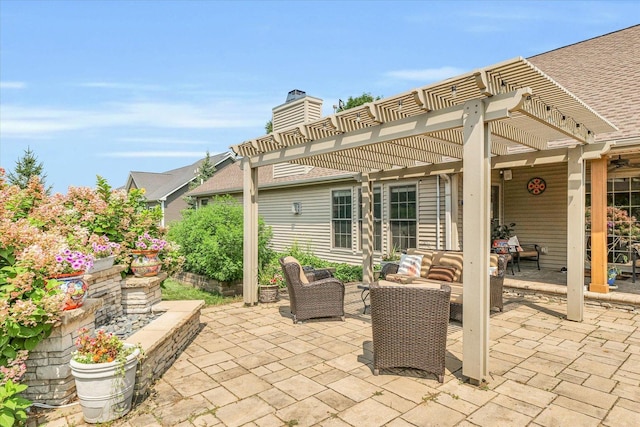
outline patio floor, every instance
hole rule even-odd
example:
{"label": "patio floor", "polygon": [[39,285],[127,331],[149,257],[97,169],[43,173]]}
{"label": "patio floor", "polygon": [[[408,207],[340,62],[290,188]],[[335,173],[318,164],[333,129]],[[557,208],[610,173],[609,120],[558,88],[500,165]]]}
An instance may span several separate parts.
{"label": "patio floor", "polygon": [[[447,371],[444,384],[438,383],[434,376],[411,370],[384,371],[379,377],[372,374],[371,316],[362,314],[362,302],[355,284],[348,284],[346,304],[347,321],[322,320],[293,325],[288,310],[288,300],[246,308],[240,303],[204,309],[201,318],[203,329],[177,361],[156,384],[151,395],[114,426],[410,426],[526,426],[635,426],[640,425],[640,312],[585,306],[585,322],[579,323],[564,320],[565,304],[534,296],[518,297],[505,296],[505,312],[491,314],[490,381],[480,388],[465,383],[461,376],[462,332],[460,323],[450,322],[447,350]],[[84,426],[80,408],[74,406],[46,413],[38,422],[50,426]]]}

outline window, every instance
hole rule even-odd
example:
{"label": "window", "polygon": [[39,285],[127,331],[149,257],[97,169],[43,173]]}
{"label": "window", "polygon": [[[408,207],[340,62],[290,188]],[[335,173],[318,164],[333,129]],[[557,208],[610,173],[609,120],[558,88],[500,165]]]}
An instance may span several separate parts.
{"label": "window", "polygon": [[352,197],[351,190],[334,190],[332,193],[332,215],[333,237],[333,247],[338,248],[351,248],[352,244],[352,225],[351,221],[352,215]]}
{"label": "window", "polygon": [[416,185],[407,185],[390,188],[390,216],[389,214],[392,244],[402,249],[415,248],[417,243],[417,210]]}
{"label": "window", "polygon": [[[630,242],[637,240],[640,216],[640,177],[633,177],[616,176],[612,174],[607,181],[607,200],[608,212],[607,216],[608,226],[608,243],[607,247],[608,257],[608,262],[626,264],[631,258],[631,247]],[[586,197],[586,207],[590,209],[591,201],[590,184],[587,184]],[[587,244],[587,256],[590,257],[590,248]],[[587,231],[587,237],[590,238],[590,231]]]}
{"label": "window", "polygon": [[208,201],[210,200],[207,199],[201,199],[200,202],[200,206],[203,207],[207,206],[208,205]]}
{"label": "window", "polygon": [[[373,215],[374,219],[373,223],[374,227],[373,234],[374,232],[374,251],[381,251],[382,235],[382,211],[381,192],[381,188],[378,187],[373,190],[374,201],[373,202]],[[362,250],[363,218],[364,218],[363,207],[362,190],[359,188],[359,225],[360,247]]]}

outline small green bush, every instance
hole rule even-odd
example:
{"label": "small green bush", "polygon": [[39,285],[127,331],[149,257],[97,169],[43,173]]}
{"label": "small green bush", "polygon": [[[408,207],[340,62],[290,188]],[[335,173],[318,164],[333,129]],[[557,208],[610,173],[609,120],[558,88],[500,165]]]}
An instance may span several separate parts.
{"label": "small green bush", "polygon": [[[168,237],[180,246],[180,253],[185,259],[183,270],[202,275],[213,279],[224,282],[242,279],[243,275],[243,208],[236,200],[229,196],[221,196],[213,199],[212,203],[196,210],[185,210],[181,221],[173,223],[169,228]],[[268,245],[272,235],[271,229],[265,225],[260,217],[259,222],[258,254],[260,262],[265,262],[271,258],[271,252]]]}

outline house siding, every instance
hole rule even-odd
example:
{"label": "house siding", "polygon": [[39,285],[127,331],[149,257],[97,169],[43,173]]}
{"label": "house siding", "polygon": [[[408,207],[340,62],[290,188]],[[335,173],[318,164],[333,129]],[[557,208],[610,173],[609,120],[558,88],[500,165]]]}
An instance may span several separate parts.
{"label": "house siding", "polygon": [[172,222],[177,221],[183,219],[181,214],[183,210],[189,207],[184,198],[185,194],[189,189],[189,185],[185,185],[167,196],[165,203],[165,210],[164,215],[165,225],[168,225]]}
{"label": "house siding", "polygon": [[[516,223],[515,233],[521,243],[534,243],[547,248],[547,254],[540,255],[540,264],[541,268],[559,269],[566,266],[567,252],[567,181],[568,177],[566,163],[535,167],[512,168],[513,179],[503,182],[504,200],[504,224]],[[543,193],[535,196],[529,193],[527,189],[527,182],[534,177],[539,177],[545,180],[547,187]]]}

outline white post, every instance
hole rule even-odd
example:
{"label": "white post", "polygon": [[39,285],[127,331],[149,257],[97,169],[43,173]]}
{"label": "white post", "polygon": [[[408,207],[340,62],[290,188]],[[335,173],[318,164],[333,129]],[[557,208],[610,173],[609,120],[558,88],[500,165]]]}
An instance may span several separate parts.
{"label": "white post", "polygon": [[585,175],[585,166],[582,157],[582,145],[568,150],[568,192],[567,231],[567,320],[583,321],[584,296],[584,272],[585,250],[585,189],[584,185]]}
{"label": "white post", "polygon": [[257,168],[253,168],[248,160],[244,159],[242,164],[243,170],[243,195],[244,217],[243,261],[243,297],[245,305],[253,305],[257,304],[258,283],[258,179]]}
{"label": "white post", "polygon": [[463,375],[467,376],[472,384],[480,385],[488,376],[489,352],[489,248],[490,160],[490,127],[484,122],[485,106],[481,99],[468,101],[464,105],[463,128],[463,249],[464,253],[463,268]]}
{"label": "white post", "polygon": [[364,216],[363,221],[363,227],[361,239],[363,258],[363,283],[369,285],[374,281],[373,262],[373,196],[373,183],[370,179],[368,174],[363,173],[362,176],[361,188],[362,200],[363,205],[362,210]]}

